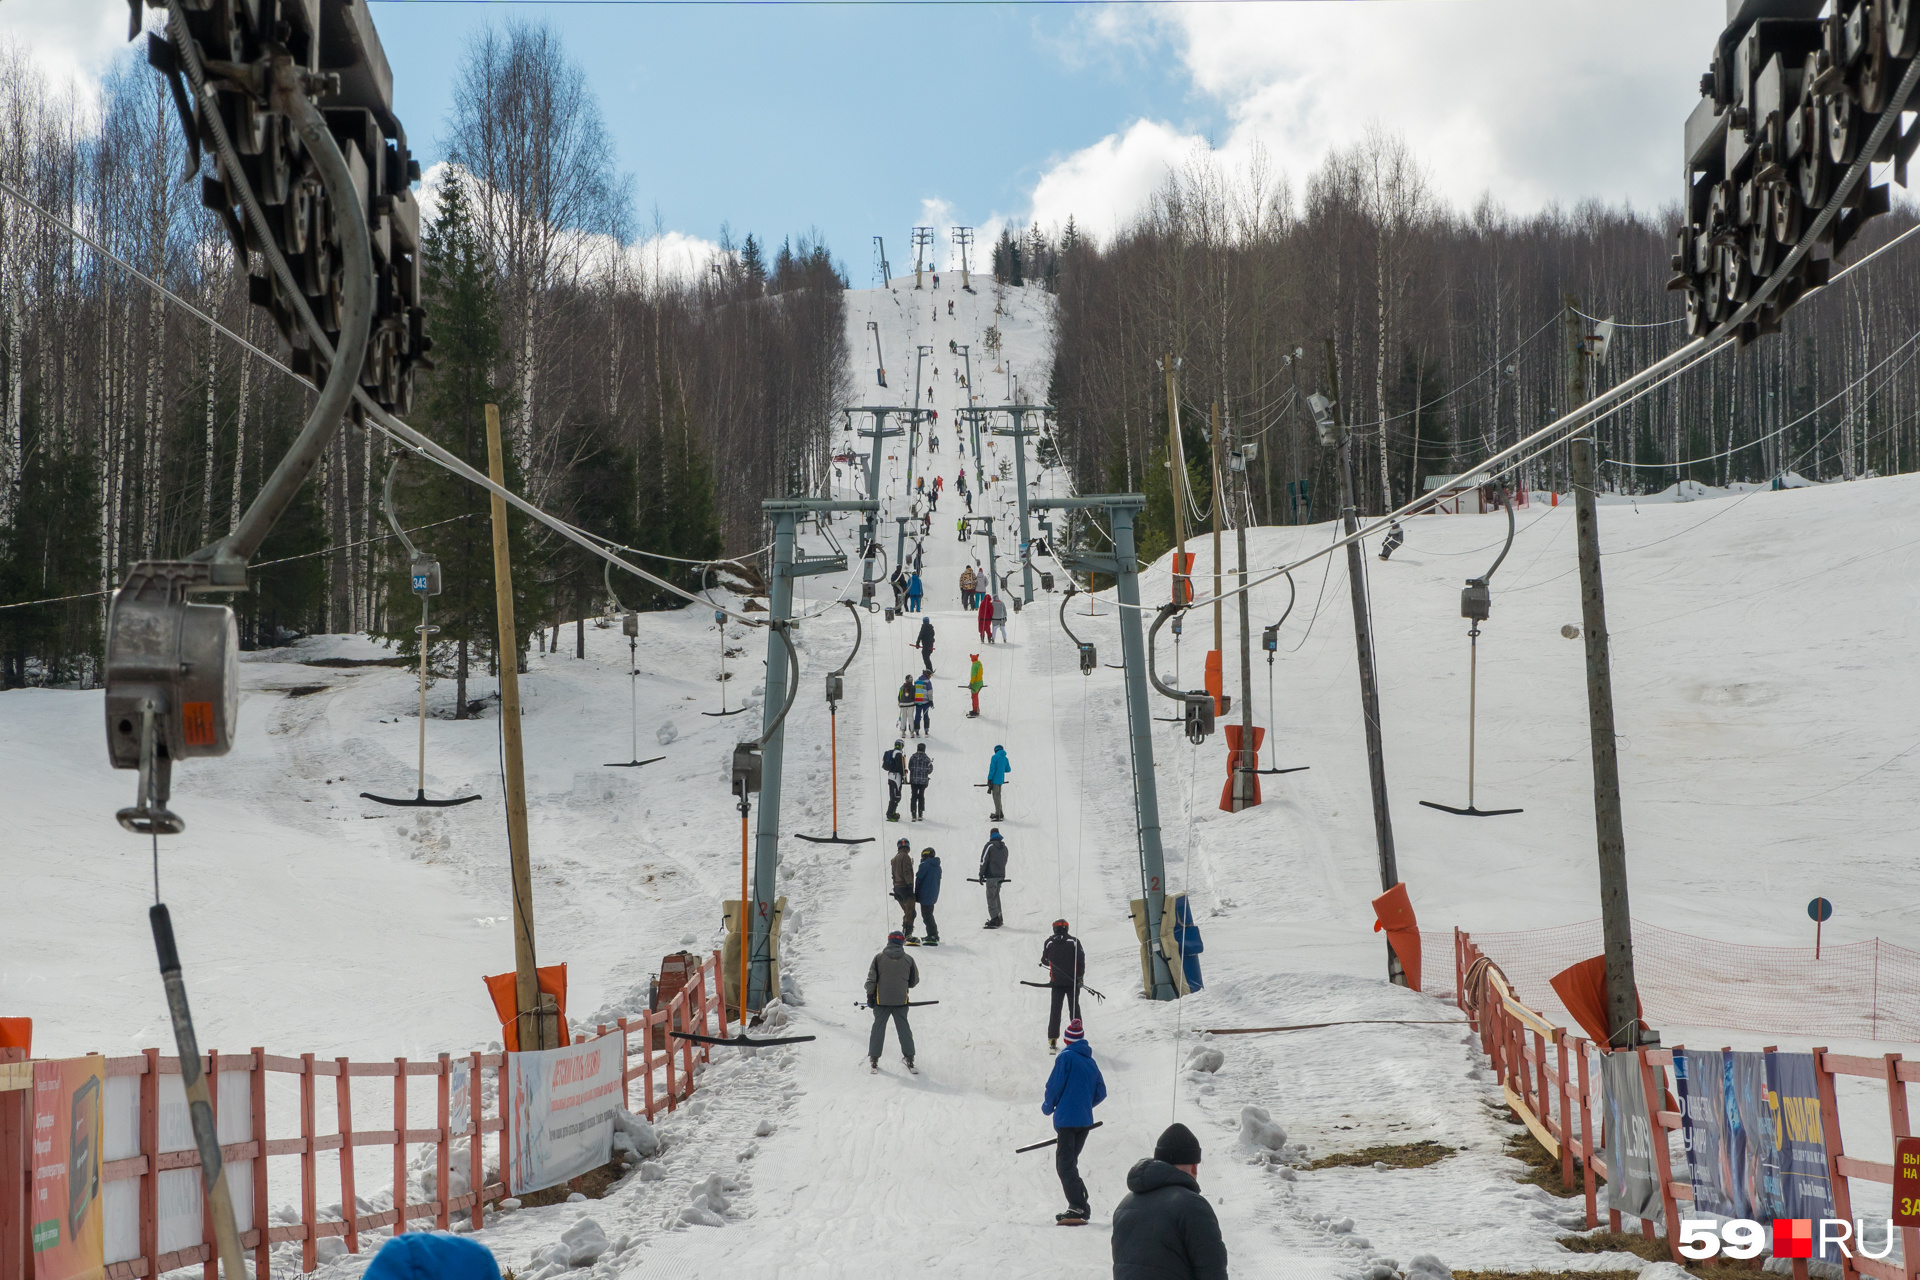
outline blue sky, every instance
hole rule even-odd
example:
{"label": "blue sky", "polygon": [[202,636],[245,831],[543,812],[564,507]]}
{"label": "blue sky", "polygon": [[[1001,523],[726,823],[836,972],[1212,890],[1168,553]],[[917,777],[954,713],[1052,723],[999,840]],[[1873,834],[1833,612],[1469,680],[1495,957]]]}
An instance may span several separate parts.
{"label": "blue sky", "polygon": [[[636,198],[636,226],[649,226],[656,206],[668,233],[712,242],[723,225],[773,241],[818,227],[857,285],[871,280],[872,235],[885,234],[892,262],[909,261],[908,230],[917,223],[976,225],[984,242],[1000,223],[1058,225],[1071,215],[1096,237],[1126,223],[1174,168],[1208,152],[1225,171],[1244,171],[1259,154],[1298,191],[1330,148],[1354,144],[1373,123],[1408,140],[1439,198],[1465,208],[1485,194],[1521,214],[1590,198],[1652,210],[1676,196],[1680,134],[1724,17],[1724,0],[1306,0],[1284,3],[1116,5],[454,4],[375,0],[372,8],[395,72],[399,111],[427,164],[440,157],[456,67],[471,37],[490,23],[549,22],[592,83]],[[86,85],[125,50],[125,0],[0,0],[0,38],[22,42],[52,76]]]}

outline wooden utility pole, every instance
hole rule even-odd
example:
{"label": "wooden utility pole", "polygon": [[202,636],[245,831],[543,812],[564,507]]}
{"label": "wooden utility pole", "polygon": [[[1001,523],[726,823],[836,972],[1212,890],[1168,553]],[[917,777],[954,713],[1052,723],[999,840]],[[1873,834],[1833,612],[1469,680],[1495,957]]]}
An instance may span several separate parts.
{"label": "wooden utility pole", "polygon": [[[1597,526],[1597,473],[1590,421],[1572,438],[1571,451],[1590,721],[1590,741],[1606,967],[1609,1043],[1616,1048],[1658,1042],[1641,1032],[1634,965],[1607,629]],[[1564,296],[1568,341],[1568,409],[1587,403],[1586,330],[1573,294]]]}
{"label": "wooden utility pole", "polygon": [[[1161,363],[1165,378],[1169,420],[1168,468],[1177,554],[1176,565],[1176,596],[1184,604],[1186,599],[1179,596],[1178,585],[1183,574],[1187,574],[1186,545],[1187,536],[1186,517],[1186,472],[1179,420],[1176,379],[1179,363],[1170,352]],[[1187,575],[1187,598],[1191,593],[1191,577]]]}
{"label": "wooden utility pole", "polygon": [[[513,905],[516,972],[516,1009],[521,1018],[519,1038],[522,1049],[558,1047],[538,992],[527,809],[524,774],[520,701],[517,679],[518,652],[509,549],[507,504],[497,491],[490,496],[498,633],[499,690]],[[485,411],[490,479],[504,487],[504,464],[498,405],[487,404]]]}
{"label": "wooden utility pole", "polygon": [[[1358,538],[1346,544],[1350,588],[1381,879],[1383,893],[1399,883],[1386,780],[1376,672],[1366,588],[1364,553]],[[1358,530],[1352,472],[1351,437],[1346,428],[1340,401],[1335,344],[1330,337],[1325,344],[1328,382],[1336,430],[1337,470],[1341,486],[1343,533],[1350,537]],[[1389,942],[1387,950],[1389,981],[1396,985],[1407,986],[1407,977]]]}
{"label": "wooden utility pole", "polygon": [[1213,650],[1223,655],[1223,599],[1222,529],[1223,519],[1222,471],[1220,456],[1221,422],[1218,401],[1211,404],[1209,441],[1212,482],[1212,544],[1214,579],[1214,606],[1213,611],[1214,639]]}

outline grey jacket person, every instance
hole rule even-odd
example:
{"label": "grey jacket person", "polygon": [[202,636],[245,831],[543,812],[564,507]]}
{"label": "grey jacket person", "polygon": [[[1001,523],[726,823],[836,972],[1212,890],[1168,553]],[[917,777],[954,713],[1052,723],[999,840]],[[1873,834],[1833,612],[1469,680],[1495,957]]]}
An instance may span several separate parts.
{"label": "grey jacket person", "polygon": [[903,943],[891,942],[873,958],[866,980],[865,989],[868,1003],[877,1006],[905,1006],[908,1002],[910,989],[918,984],[919,978],[917,964],[907,953]]}

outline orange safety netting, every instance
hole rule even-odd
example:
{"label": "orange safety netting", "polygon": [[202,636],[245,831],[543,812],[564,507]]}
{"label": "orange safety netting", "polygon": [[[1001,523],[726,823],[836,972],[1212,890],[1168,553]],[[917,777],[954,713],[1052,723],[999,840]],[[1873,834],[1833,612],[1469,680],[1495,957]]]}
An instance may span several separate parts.
{"label": "orange safety netting", "polygon": [[[1653,1027],[1684,1026],[1748,1030],[1782,1034],[1904,1041],[1920,1040],[1920,953],[1880,940],[1824,946],[1817,961],[1811,948],[1738,946],[1637,921],[1633,922],[1635,976],[1645,1021]],[[1473,942],[1505,973],[1517,997],[1551,1019],[1577,1022],[1552,983],[1555,975],[1605,950],[1600,920],[1551,928],[1471,934]],[[1429,949],[1440,938],[1451,952],[1451,934],[1428,935]],[[1433,975],[1444,988],[1452,985],[1451,964],[1446,975]]]}

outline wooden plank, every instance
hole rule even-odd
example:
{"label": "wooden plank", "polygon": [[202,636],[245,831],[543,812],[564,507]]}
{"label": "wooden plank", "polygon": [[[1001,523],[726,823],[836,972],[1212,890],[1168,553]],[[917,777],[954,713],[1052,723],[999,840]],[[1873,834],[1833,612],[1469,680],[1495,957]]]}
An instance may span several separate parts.
{"label": "wooden plank", "polygon": [[252,1143],[256,1148],[252,1172],[252,1188],[255,1247],[255,1280],[270,1280],[271,1272],[270,1250],[266,1232],[269,1216],[268,1162],[266,1157],[267,1121],[265,1051],[257,1046],[251,1050],[249,1070],[249,1103]]}
{"label": "wooden plank", "polygon": [[0,1063],[0,1092],[27,1091],[31,1089],[33,1076],[31,1060]]}
{"label": "wooden plank", "polygon": [[[394,1136],[391,1140],[393,1145],[393,1173],[392,1177],[393,1197],[396,1204],[404,1203],[408,1183],[406,1127],[408,1118],[407,1105],[407,1086],[408,1064],[406,1057],[397,1057],[395,1061],[393,1100]],[[403,1234],[407,1227],[402,1217],[395,1225],[394,1235]]]}
{"label": "wooden plank", "polygon": [[355,1168],[352,1152],[354,1129],[351,1099],[351,1065],[346,1057],[336,1058],[336,1095],[339,1156],[338,1160],[342,1215],[345,1226],[345,1239],[350,1252],[358,1252],[357,1202]]}
{"label": "wooden plank", "polygon": [[[437,1106],[438,1132],[436,1162],[437,1179],[435,1193],[436,1208],[435,1217],[436,1229],[443,1231],[450,1230],[449,1190],[450,1164],[450,1139],[451,1113],[450,1109],[451,1061],[449,1054],[438,1054]],[[404,1200],[404,1191],[395,1199]]]}
{"label": "wooden plank", "polygon": [[159,1153],[158,1122],[158,1104],[159,1050],[153,1047],[143,1051],[146,1067],[139,1084],[139,1132],[140,1150],[148,1159],[150,1172],[142,1178],[139,1193],[138,1256],[147,1262],[150,1269],[158,1259],[158,1179],[156,1166]]}
{"label": "wooden plank", "polygon": [[305,1154],[307,1147],[306,1138],[285,1138],[283,1139],[269,1139],[266,1143],[266,1155],[270,1157],[286,1155]]}
{"label": "wooden plank", "polygon": [[1515,1092],[1511,1087],[1503,1086],[1503,1092],[1508,1105],[1523,1122],[1552,1157],[1557,1159],[1560,1153],[1559,1144],[1527,1106],[1521,1095]]}
{"label": "wooden plank", "polygon": [[134,1156],[118,1160],[102,1162],[100,1174],[101,1182],[108,1183],[143,1176],[147,1170],[147,1156]]}
{"label": "wooden plank", "polygon": [[[1832,1065],[1840,1056],[1828,1054],[1824,1047],[1813,1047],[1812,1054],[1814,1059],[1822,1129],[1829,1165],[1829,1185],[1836,1218],[1852,1221],[1851,1191],[1843,1161],[1850,1162],[1843,1149],[1843,1137],[1838,1115],[1837,1098]],[[1860,1273],[1856,1250],[1846,1250],[1842,1257],[1843,1280],[1854,1280]],[[1891,1183],[1891,1169],[1889,1165],[1887,1182]]]}
{"label": "wooden plank", "polygon": [[293,1074],[301,1074],[304,1070],[301,1058],[262,1054],[265,1071]]}
{"label": "wooden plank", "polygon": [[303,1243],[301,1269],[304,1274],[316,1270],[318,1259],[313,1227],[317,1216],[317,1194],[315,1092],[315,1055],[308,1053],[301,1056],[300,1094],[301,1144],[300,1154],[301,1190],[301,1222],[306,1229],[300,1237]]}
{"label": "wooden plank", "polygon": [[1835,1156],[1833,1165],[1843,1176],[1860,1178],[1879,1183],[1891,1185],[1893,1181],[1893,1166],[1889,1163],[1870,1161],[1848,1156]]}
{"label": "wooden plank", "polygon": [[[484,1227],[483,1200],[477,1193],[484,1180],[482,1140],[482,1103],[480,1054],[474,1053],[470,1057],[468,1096],[468,1132],[469,1180],[472,1212],[471,1225],[475,1231]],[[456,1203],[454,1207],[466,1207]],[[500,1102],[504,1109],[504,1098]]]}
{"label": "wooden plank", "polygon": [[[1888,1053],[1883,1057],[1887,1086],[1890,1128],[1894,1149],[1897,1153],[1901,1141],[1912,1136],[1906,1086],[1900,1077],[1902,1054]],[[1902,1249],[1904,1280],[1913,1280],[1920,1275],[1920,1230],[1910,1227],[1900,1227]]]}
{"label": "wooden plank", "polygon": [[1883,1059],[1851,1055],[1833,1054],[1821,1051],[1820,1063],[1827,1071],[1837,1075],[1857,1076],[1875,1079],[1884,1079],[1886,1067]]}

